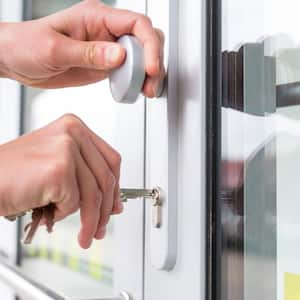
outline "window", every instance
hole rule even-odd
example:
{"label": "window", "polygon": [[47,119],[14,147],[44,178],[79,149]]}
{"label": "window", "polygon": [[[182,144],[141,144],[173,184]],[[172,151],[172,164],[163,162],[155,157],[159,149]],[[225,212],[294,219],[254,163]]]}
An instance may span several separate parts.
{"label": "window", "polygon": [[[219,290],[212,299],[268,299],[289,300],[300,294],[299,225],[299,186],[300,148],[299,143],[300,121],[299,64],[300,60],[298,11],[300,7],[298,3],[293,1],[230,1],[222,0],[222,9],[217,6],[214,33],[218,35],[220,44],[216,43],[214,62],[220,63],[220,68],[215,69],[221,77],[211,78],[219,89],[220,94],[216,94],[210,100],[218,102],[213,114],[221,120],[214,128],[218,141],[214,140],[216,165],[214,171],[219,181],[215,184],[216,194],[211,208],[218,233],[212,234],[216,242],[213,246],[212,268]],[[218,21],[221,26],[217,27]]]}
{"label": "window", "polygon": [[[77,234],[80,224],[79,213],[55,225],[55,231],[50,235],[43,229],[39,230],[31,245],[22,247],[22,269],[33,279],[43,278],[43,284],[63,295],[70,297],[83,298],[99,296],[113,296],[114,260],[114,221],[109,224],[106,238],[102,241],[95,241],[89,250],[81,250],[77,243]],[[53,90],[42,90],[28,87],[24,88],[24,101],[25,105],[23,117],[24,123],[24,132],[28,132],[45,125],[66,113],[74,113],[83,119],[87,124],[91,128],[109,143],[115,145],[115,137],[117,104],[112,100],[107,82],[103,82],[83,87]],[[34,0],[27,4],[27,14],[33,18],[38,18],[65,8],[79,1],[70,0],[66,1],[48,1]],[[30,221],[30,217],[23,217],[23,227]],[[105,1],[113,5],[116,1]],[[54,276],[57,272],[61,276]],[[62,278],[69,278],[63,281]]]}

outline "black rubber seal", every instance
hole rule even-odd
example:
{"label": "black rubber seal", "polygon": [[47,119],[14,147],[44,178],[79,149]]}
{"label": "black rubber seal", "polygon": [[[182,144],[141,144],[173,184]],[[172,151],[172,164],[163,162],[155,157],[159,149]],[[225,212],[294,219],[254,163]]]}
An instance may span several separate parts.
{"label": "black rubber seal", "polygon": [[221,207],[219,199],[220,189],[221,148],[221,119],[222,87],[221,44],[221,0],[206,0],[206,7],[207,28],[206,35],[206,119],[206,200],[206,208],[206,295],[205,299],[212,300],[221,300],[221,256],[222,252],[221,219]]}

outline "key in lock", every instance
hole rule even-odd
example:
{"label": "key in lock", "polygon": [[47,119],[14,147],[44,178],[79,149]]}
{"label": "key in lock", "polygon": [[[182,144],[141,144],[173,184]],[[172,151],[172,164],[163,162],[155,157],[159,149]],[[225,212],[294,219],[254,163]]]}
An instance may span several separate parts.
{"label": "key in lock", "polygon": [[163,203],[162,198],[162,191],[159,187],[152,189],[121,189],[121,198],[122,202],[127,202],[129,198],[130,199],[138,199],[138,198],[151,200],[152,212],[151,210],[152,220],[152,226],[155,228],[160,228],[162,223],[162,207]]}
{"label": "key in lock", "polygon": [[[158,228],[162,227],[161,226],[162,220],[162,212],[161,214],[162,206],[162,190],[159,188],[156,188],[152,189],[121,189],[121,194],[120,192],[121,200],[122,202],[126,202],[131,199],[147,199],[151,200],[152,212],[152,223],[153,227]],[[25,212],[21,214],[14,216],[8,216],[5,218],[11,221],[15,221],[17,217],[21,217],[27,214]],[[32,230],[38,227],[37,223]]]}

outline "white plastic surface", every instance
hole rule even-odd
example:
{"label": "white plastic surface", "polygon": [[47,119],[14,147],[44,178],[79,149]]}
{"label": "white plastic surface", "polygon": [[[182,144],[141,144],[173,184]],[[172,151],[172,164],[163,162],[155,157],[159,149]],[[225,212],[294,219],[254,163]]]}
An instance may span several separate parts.
{"label": "white plastic surface", "polygon": [[[176,80],[177,76],[177,5],[175,2],[164,1],[163,3],[159,3],[157,7],[162,12],[163,17],[159,21],[158,27],[164,31],[166,39],[165,50],[165,64],[168,69],[168,86],[162,96],[155,100],[147,101],[147,150],[146,155],[147,167],[146,171],[147,177],[147,187],[158,186],[163,190],[162,223],[160,228],[156,228],[149,224],[149,238],[151,263],[154,268],[161,270],[169,270],[173,269],[176,263],[177,251],[177,145],[177,84]],[[151,207],[149,213],[151,215]]]}

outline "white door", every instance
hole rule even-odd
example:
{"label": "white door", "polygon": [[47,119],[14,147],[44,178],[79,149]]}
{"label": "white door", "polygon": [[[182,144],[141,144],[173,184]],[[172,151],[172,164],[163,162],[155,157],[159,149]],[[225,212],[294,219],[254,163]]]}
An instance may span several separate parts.
{"label": "white door", "polygon": [[[165,62],[168,68],[168,86],[164,95],[158,100],[146,100],[141,97],[135,105],[117,105],[111,98],[106,82],[80,88],[48,91],[25,88],[22,94],[24,98],[22,130],[26,132],[45,124],[67,112],[79,115],[89,126],[110,143],[122,154],[122,187],[148,187],[159,186],[163,191],[164,197],[161,212],[162,222],[159,228],[154,227],[152,219],[157,212],[150,203],[136,202],[126,204],[125,213],[112,221],[107,238],[102,242],[97,243],[88,251],[80,251],[76,245],[77,215],[57,225],[54,233],[50,236],[41,230],[31,246],[19,248],[22,273],[63,296],[78,299],[111,297],[122,291],[127,291],[134,300],[197,299],[205,300],[205,223],[205,149],[206,145],[205,88],[205,20],[205,1],[163,0],[117,0],[110,4],[148,14],[153,21],[154,26],[161,28],[166,35]],[[52,1],[46,4],[43,0],[25,1],[25,11],[28,16],[38,17],[69,5],[74,1]],[[14,111],[18,114],[18,102]],[[20,96],[16,95],[13,99],[20,100]],[[20,91],[17,85],[14,91]]]}

